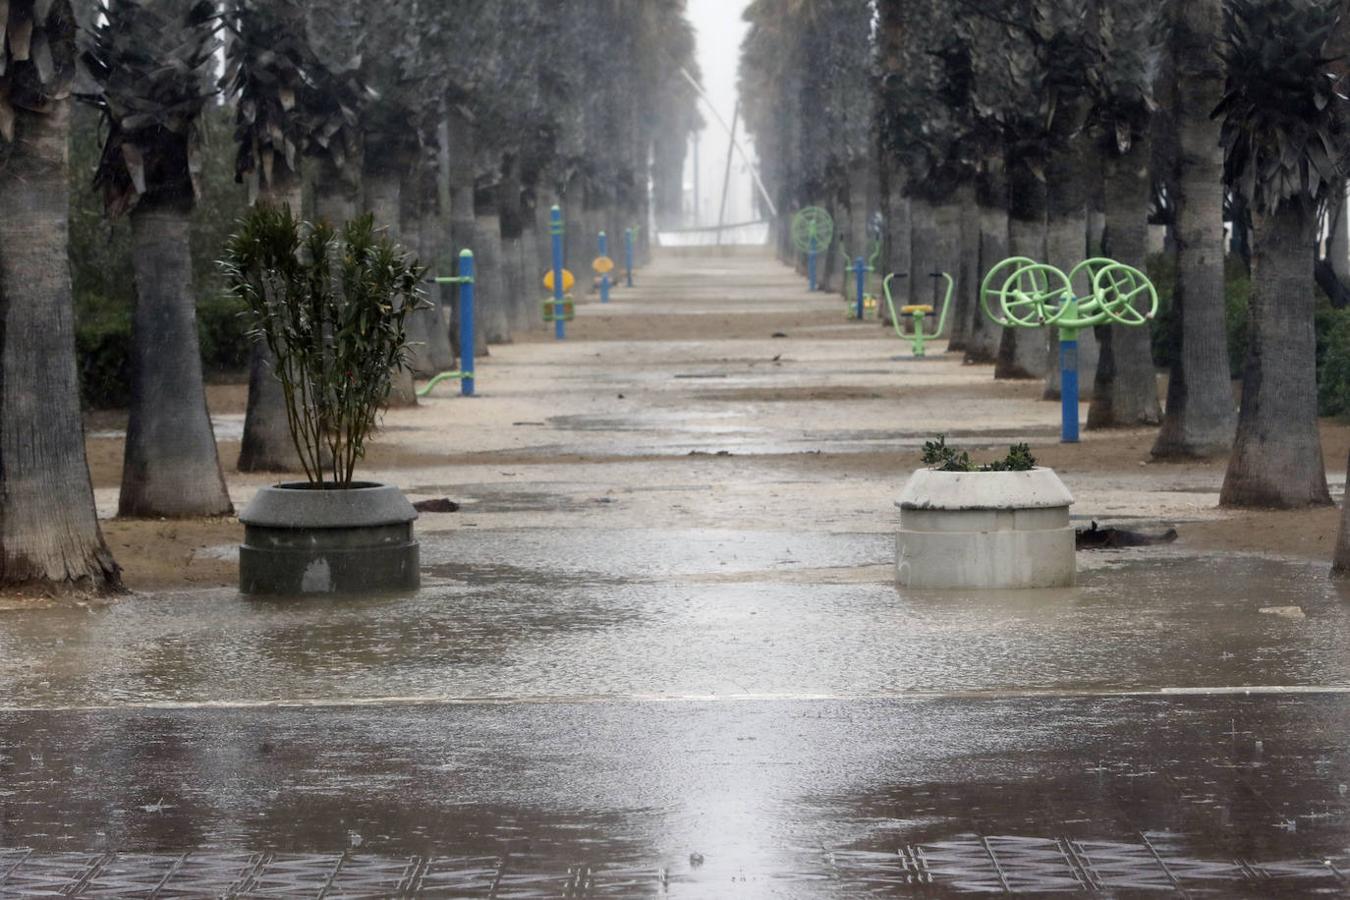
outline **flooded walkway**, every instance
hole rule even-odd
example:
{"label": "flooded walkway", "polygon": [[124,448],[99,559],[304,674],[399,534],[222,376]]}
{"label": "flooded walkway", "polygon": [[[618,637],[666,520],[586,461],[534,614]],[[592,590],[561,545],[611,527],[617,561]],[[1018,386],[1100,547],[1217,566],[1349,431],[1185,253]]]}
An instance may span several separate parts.
{"label": "flooded walkway", "polygon": [[[1185,522],[1212,520],[1221,471],[1111,464],[1112,445],[1094,438],[1072,451],[1051,447],[1058,413],[1031,384],[1002,384],[941,354],[921,361],[878,325],[847,322],[840,298],[807,294],[800,279],[767,257],[661,258],[607,306],[584,302],[565,343],[537,336],[492,351],[472,402],[445,394],[389,416],[385,436],[408,460],[370,474],[423,499],[450,497],[460,511],[422,518],[424,588],[415,596],[281,602],[244,599],[228,588],[150,591],[114,605],[0,611],[0,896],[836,897],[1064,891],[1112,896],[1191,891],[1255,897],[1345,892],[1350,874],[1350,610],[1320,564],[1286,557],[1207,553],[1187,543]],[[1078,499],[1075,515],[1149,527],[1182,523],[1179,544],[1080,557],[1082,585],[1066,591],[971,595],[898,591],[892,581],[894,498],[916,461],[917,446],[939,430],[975,450],[1040,441]],[[259,481],[232,478],[231,493],[241,507]],[[200,548],[201,559],[230,560],[231,545]]]}

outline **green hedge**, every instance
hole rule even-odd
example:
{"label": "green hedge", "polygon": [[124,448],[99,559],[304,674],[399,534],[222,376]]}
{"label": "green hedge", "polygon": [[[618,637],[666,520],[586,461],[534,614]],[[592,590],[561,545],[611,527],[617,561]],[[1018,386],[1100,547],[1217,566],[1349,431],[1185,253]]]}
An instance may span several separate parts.
{"label": "green hedge", "polygon": [[[132,327],[131,310],[95,300],[77,317],[76,344],[82,401],[86,408],[99,409],[125,408],[130,403]],[[244,308],[242,303],[228,295],[200,302],[197,312],[199,336],[204,372],[217,375],[242,373],[247,369],[250,347],[242,314]]]}

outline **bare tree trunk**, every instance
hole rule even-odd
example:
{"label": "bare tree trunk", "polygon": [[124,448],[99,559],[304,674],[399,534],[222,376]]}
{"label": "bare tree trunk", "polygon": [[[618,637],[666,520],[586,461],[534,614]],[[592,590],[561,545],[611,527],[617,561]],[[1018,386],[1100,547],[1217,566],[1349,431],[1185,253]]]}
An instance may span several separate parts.
{"label": "bare tree trunk", "polygon": [[[397,161],[402,154],[392,150],[383,152],[379,141],[371,143],[371,151],[367,155],[364,177],[366,209],[374,216],[376,227],[384,229],[391,241],[403,244],[401,166]],[[391,373],[391,389],[387,403],[389,407],[408,407],[418,405],[412,370],[400,368]]]}
{"label": "bare tree trunk", "polygon": [[73,587],[103,591],[121,590],[120,571],[105,543],[98,522],[85,452],[75,355],[73,300],[68,260],[69,245],[68,128],[70,100],[54,102],[45,115],[17,110],[13,143],[0,142],[0,584],[54,588]]}
{"label": "bare tree trunk", "polygon": [[[303,468],[290,431],[282,383],[274,374],[274,358],[264,342],[259,340],[254,342],[250,358],[250,372],[246,415],[237,468],[240,472],[296,472]],[[258,197],[258,202],[278,207],[289,207],[296,216],[300,215],[302,199],[301,181],[294,177],[288,178],[277,168],[271,189]]]}
{"label": "bare tree trunk", "polygon": [[222,473],[206,402],[192,288],[189,203],[155,203],[145,198],[131,213],[137,293],[134,315],[132,395],[119,503],[119,516],[176,518],[225,515],[234,512]]}
{"label": "bare tree trunk", "polygon": [[1177,69],[1175,113],[1180,159],[1175,201],[1178,266],[1174,306],[1179,309],[1182,328],[1180,354],[1172,369],[1163,424],[1152,454],[1164,458],[1204,457],[1225,454],[1232,444],[1236,422],[1227,347],[1224,297],[1223,210],[1223,150],[1219,142],[1219,123],[1210,117],[1224,90],[1224,69],[1216,53],[1222,27],[1222,0],[1190,0],[1175,4],[1177,22],[1173,32],[1173,53]]}
{"label": "bare tree trunk", "polygon": [[977,210],[979,230],[976,274],[972,286],[974,310],[971,331],[964,360],[966,364],[991,364],[996,361],[1003,330],[986,316],[980,303],[979,293],[984,276],[995,266],[1009,256],[1009,226],[1007,188],[1002,159],[996,158],[987,161],[977,181]]}
{"label": "bare tree trunk", "polygon": [[[1046,260],[1046,186],[1023,164],[1009,165],[1009,238],[1010,256],[1020,256],[1036,260]],[[1003,328],[995,370],[995,379],[1038,379],[1044,377],[1049,368],[1048,329]]]}
{"label": "bare tree trunk", "polygon": [[[1087,424],[1089,430],[1157,425],[1161,420],[1156,371],[1153,361],[1151,330],[1147,325],[1135,327],[1111,324],[1098,327],[1100,352]],[[1144,271],[1147,257],[1150,183],[1149,168],[1150,150],[1146,141],[1138,141],[1127,156],[1110,156],[1106,161],[1105,207],[1106,217],[1105,256]]]}
{"label": "bare tree trunk", "polygon": [[1287,200],[1273,216],[1254,213],[1253,287],[1249,316],[1249,340],[1244,372],[1241,410],[1233,449],[1220,497],[1220,506],[1294,508],[1331,504],[1318,429],[1314,315],[1315,287],[1311,249],[1316,238],[1317,216],[1310,206]]}

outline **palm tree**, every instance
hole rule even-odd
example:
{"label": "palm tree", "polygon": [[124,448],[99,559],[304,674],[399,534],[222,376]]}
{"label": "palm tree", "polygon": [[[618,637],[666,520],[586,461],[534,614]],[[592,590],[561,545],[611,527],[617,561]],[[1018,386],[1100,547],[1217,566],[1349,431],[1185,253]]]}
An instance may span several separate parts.
{"label": "palm tree", "polygon": [[[248,185],[252,201],[290,208],[299,216],[302,209],[301,152],[304,145],[303,125],[297,105],[306,84],[312,57],[305,38],[303,10],[295,0],[235,0],[226,17],[230,38],[227,49],[227,66],[223,85],[237,105],[235,140],[238,146],[235,178]],[[271,355],[262,342],[255,342],[251,359],[247,410],[238,467],[241,472],[300,470],[300,461],[290,434],[281,382],[273,373]]]}
{"label": "palm tree", "polygon": [[1173,302],[1181,317],[1181,348],[1170,375],[1162,428],[1151,452],[1158,458],[1208,457],[1225,453],[1231,448],[1236,421],[1228,357],[1224,301],[1223,156],[1218,124],[1210,115],[1224,96],[1224,68],[1218,53],[1223,24],[1223,0],[1174,0],[1171,7],[1170,50],[1175,70],[1171,107],[1177,135],[1178,169],[1173,179],[1174,195],[1168,195],[1174,210],[1177,252],[1177,281]]}
{"label": "palm tree", "polygon": [[[1089,23],[1096,3],[1079,0],[1033,0],[1033,27],[1026,32],[1031,39],[1036,67],[1043,75],[1039,106],[1043,128],[1047,210],[1046,261],[1067,273],[1085,258],[1088,248],[1088,202],[1092,192],[1090,138],[1086,126],[1092,98],[1092,79],[1099,57],[1095,34]],[[1087,329],[1078,337],[1078,359],[1082,372],[1095,372],[1099,349],[1093,332]],[[1045,399],[1057,399],[1060,394],[1060,370],[1052,350],[1046,374]],[[1079,379],[1080,397],[1090,397],[1092,389],[1090,378]],[[1090,290],[1086,280],[1074,286],[1080,297]],[[1052,349],[1056,345],[1055,334],[1050,335]]]}
{"label": "palm tree", "polygon": [[1224,56],[1228,67],[1227,90],[1215,114],[1221,119],[1227,181],[1253,211],[1252,294],[1241,409],[1234,447],[1220,497],[1221,505],[1291,508],[1330,504],[1318,426],[1314,315],[1314,247],[1319,236],[1319,212],[1339,186],[1350,141],[1349,101],[1339,93],[1324,49],[1338,22],[1340,3],[1329,0],[1229,0],[1230,21]]}
{"label": "palm tree", "polygon": [[74,311],[67,257],[69,236],[69,201],[66,165],[71,91],[76,69],[75,23],[69,0],[12,0],[0,10],[0,26],[8,36],[0,45],[0,365],[5,375],[0,380],[0,584],[37,586],[44,589],[76,587],[101,591],[120,590],[120,571],[107,547],[98,524],[81,426],[74,345]]}
{"label": "palm tree", "polygon": [[[1106,256],[1143,270],[1147,253],[1149,204],[1152,193],[1150,175],[1153,84],[1161,53],[1161,30],[1157,27],[1162,0],[1102,0],[1099,30],[1101,49],[1093,123],[1105,168]],[[1149,329],[1111,324],[1097,328],[1100,352],[1088,419],[1089,430],[1159,424],[1161,416]]]}
{"label": "palm tree", "polygon": [[84,60],[100,91],[90,99],[100,110],[108,132],[95,179],[110,217],[130,213],[137,292],[134,314],[132,392],[119,510],[121,516],[182,517],[224,515],[232,512],[206,404],[193,295],[189,229],[196,193],[194,178],[201,111],[214,94],[212,69],[219,21],[211,0],[104,0],[102,16]]}

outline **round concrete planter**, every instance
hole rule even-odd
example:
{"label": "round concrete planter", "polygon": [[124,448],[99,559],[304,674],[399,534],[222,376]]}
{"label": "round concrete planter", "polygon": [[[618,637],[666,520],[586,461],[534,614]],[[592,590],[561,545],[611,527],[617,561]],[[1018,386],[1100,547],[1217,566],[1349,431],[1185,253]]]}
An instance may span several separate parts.
{"label": "round concrete planter", "polygon": [[923,468],[912,475],[896,504],[900,509],[901,524],[897,539],[897,578],[902,585],[918,588],[1013,589],[1073,586],[1076,576],[1074,529],[1069,525],[1069,506],[1074,502],[1071,494],[1051,468],[1040,468],[1018,472],[941,472]]}
{"label": "round concrete planter", "polygon": [[418,513],[395,486],[355,481],[350,488],[318,488],[300,481],[262,488],[239,517],[245,526],[245,540],[240,549],[240,589],[247,594],[290,595],[350,593],[416,589],[420,583],[419,548],[412,530]]}

